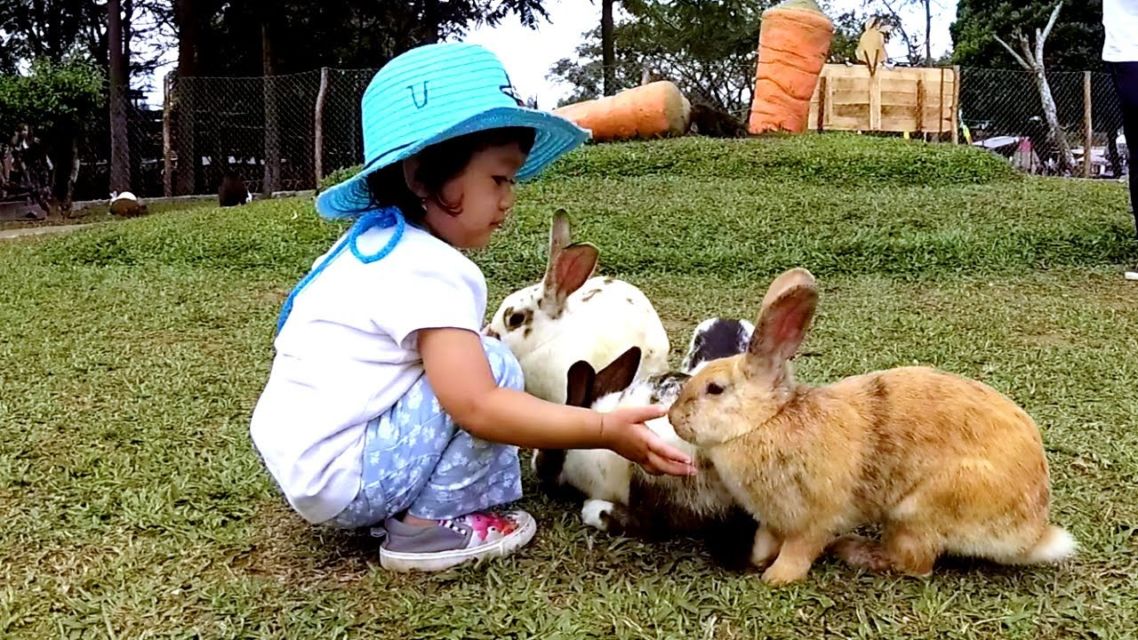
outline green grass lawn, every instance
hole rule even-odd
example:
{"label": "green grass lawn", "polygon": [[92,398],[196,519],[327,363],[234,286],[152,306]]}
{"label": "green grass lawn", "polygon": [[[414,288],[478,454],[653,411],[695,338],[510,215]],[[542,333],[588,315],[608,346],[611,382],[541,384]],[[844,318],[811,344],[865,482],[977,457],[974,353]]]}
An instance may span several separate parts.
{"label": "green grass lawn", "polygon": [[1138,256],[1121,184],[1022,178],[982,151],[831,134],[730,142],[695,140],[589,147],[563,160],[546,178],[522,188],[514,218],[489,249],[473,254],[491,285],[490,311],[505,293],[541,277],[549,215],[559,205],[571,212],[576,237],[599,245],[603,272],[630,280],[648,292],[669,328],[676,364],[694,324],[712,313],[753,318],[769,279],[783,268],[805,265],[819,278],[822,302],[798,375],[816,384],[879,367],[922,362],[977,377],[1021,402],[1040,424],[1052,472],[1054,519],[1073,533],[1083,547],[1076,561],[1061,567],[1011,569],[963,560],[944,560],[929,580],[875,576],[825,558],[801,585],[772,591],[758,577],[716,571],[699,543],[683,539],[655,546],[583,528],[575,509],[543,498],[526,469],[524,506],[539,518],[536,542],[507,560],[435,575],[388,575],[378,565],[376,540],[309,526],[286,507],[262,468],[247,435],[248,418],[268,373],[275,316],[287,291],[343,227],[318,221],[310,200],[270,200],[235,209],[173,211],[62,236],[8,241],[0,249],[0,637],[333,637],[368,634],[382,638],[619,637],[717,638],[882,637],[1128,637],[1138,625],[1138,286],[1121,279],[1121,267]]}

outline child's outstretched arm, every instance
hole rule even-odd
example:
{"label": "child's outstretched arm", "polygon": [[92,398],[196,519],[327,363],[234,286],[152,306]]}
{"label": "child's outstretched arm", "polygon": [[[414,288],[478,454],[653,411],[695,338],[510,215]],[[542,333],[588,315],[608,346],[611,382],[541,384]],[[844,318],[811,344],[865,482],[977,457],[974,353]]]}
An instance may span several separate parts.
{"label": "child's outstretched arm", "polygon": [[441,406],[464,429],[480,439],[531,448],[607,448],[642,466],[647,472],[655,474],[690,475],[695,473],[690,457],[665,443],[642,423],[667,414],[659,407],[627,408],[603,414],[589,409],[552,403],[523,392],[497,386],[478,335],[464,329],[440,328],[418,330],[418,345],[428,380]]}

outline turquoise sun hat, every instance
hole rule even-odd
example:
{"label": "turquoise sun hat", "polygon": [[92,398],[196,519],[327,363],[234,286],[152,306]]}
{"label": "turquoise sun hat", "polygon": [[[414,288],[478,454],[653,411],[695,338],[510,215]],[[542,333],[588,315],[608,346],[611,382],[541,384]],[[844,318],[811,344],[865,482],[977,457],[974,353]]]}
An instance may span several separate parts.
{"label": "turquoise sun hat", "polygon": [[547,112],[524,107],[503,65],[495,55],[483,46],[467,43],[440,43],[421,46],[403,53],[390,61],[372,78],[361,99],[364,166],[357,174],[321,193],[317,198],[316,207],[321,216],[328,218],[354,217],[374,208],[365,180],[370,173],[414,155],[429,146],[449,138],[498,127],[532,127],[536,132],[533,147],[517,176],[520,181],[536,175],[557,158],[586,141],[591,134],[567,119]]}
{"label": "turquoise sun hat", "polygon": [[[535,130],[534,145],[516,176],[520,180],[530,179],[563,154],[584,143],[591,133],[563,117],[523,106],[501,61],[484,46],[466,43],[443,43],[420,46],[395,57],[376,73],[361,98],[364,166],[357,174],[319,194],[316,200],[316,211],[323,217],[356,219],[341,243],[298,283],[286,299],[278,316],[277,333],[282,329],[292,309],[295,297],[347,247],[360,262],[372,263],[388,255],[400,241],[406,225],[404,214],[397,206],[376,208],[366,181],[369,174],[414,155],[429,146],[453,137],[499,127],[529,127]],[[396,227],[385,245],[373,254],[366,254],[358,247],[359,236],[372,227]]]}

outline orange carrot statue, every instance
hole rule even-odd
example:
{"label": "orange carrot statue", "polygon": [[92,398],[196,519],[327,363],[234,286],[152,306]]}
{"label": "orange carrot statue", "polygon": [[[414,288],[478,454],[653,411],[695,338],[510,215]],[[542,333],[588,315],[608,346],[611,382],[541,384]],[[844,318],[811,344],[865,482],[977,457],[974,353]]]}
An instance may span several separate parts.
{"label": "orange carrot statue", "polygon": [[762,17],[755,89],[748,125],[748,132],[753,135],[773,130],[801,132],[806,131],[810,104],[821,70],[827,58],[834,29],[833,24],[813,0],[787,0],[763,12]]}
{"label": "orange carrot statue", "polygon": [[690,120],[691,104],[675,84],[669,81],[656,81],[622,91],[614,95],[572,104],[556,109],[555,113],[573,121],[579,126],[591,130],[593,142],[682,135],[687,131]]}

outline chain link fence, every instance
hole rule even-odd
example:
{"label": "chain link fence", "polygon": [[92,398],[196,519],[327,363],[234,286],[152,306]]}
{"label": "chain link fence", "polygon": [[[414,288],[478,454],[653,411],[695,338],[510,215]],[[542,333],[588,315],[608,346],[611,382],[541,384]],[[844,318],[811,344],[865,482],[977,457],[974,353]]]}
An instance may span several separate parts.
{"label": "chain link fence", "polygon": [[[1062,174],[1058,147],[1051,134],[1034,74],[1026,71],[963,68],[959,109],[966,140],[1000,154],[1023,170],[1038,174]],[[1127,171],[1125,139],[1122,135],[1122,112],[1110,75],[1102,72],[1060,72],[1048,72],[1047,79],[1055,106],[1055,115],[1075,164],[1069,175],[1103,178],[1121,177]]]}
{"label": "chain link fence", "polygon": [[[227,172],[240,177],[252,193],[315,189],[324,175],[361,163],[363,150],[360,128],[360,98],[377,69],[325,69],[292,75],[234,78],[198,77],[166,81],[164,106],[147,110],[134,95],[128,110],[132,192],[144,197],[216,193]],[[1031,173],[1114,178],[1128,171],[1120,105],[1108,73],[1051,72],[1047,76],[1056,107],[1056,116],[1075,161],[1071,171],[1062,172],[1033,74],[1025,71],[963,68],[958,108],[962,143],[986,148]],[[108,118],[103,118],[80,144],[80,168],[75,188],[75,200],[106,198],[109,192],[111,147]],[[1091,159],[1085,161],[1088,145]]]}

